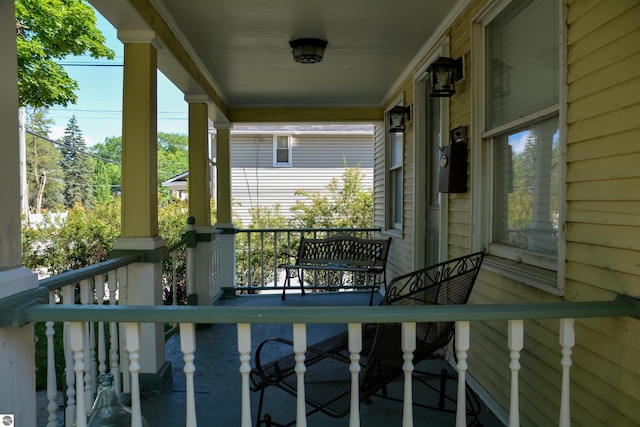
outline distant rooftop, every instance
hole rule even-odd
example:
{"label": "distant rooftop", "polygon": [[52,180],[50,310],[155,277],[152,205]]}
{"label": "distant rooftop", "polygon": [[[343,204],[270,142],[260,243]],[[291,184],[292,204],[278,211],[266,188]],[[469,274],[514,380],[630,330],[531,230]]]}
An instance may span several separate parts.
{"label": "distant rooftop", "polygon": [[369,124],[348,125],[344,124],[294,124],[290,125],[284,124],[276,125],[234,125],[231,131],[233,133],[342,133],[373,134],[373,125]]}

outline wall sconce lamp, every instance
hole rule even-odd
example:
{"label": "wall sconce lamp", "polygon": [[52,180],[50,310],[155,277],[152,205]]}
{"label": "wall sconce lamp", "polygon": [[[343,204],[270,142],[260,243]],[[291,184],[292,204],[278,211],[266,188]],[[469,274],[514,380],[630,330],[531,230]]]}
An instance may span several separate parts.
{"label": "wall sconce lamp", "polygon": [[451,97],[455,92],[455,83],[463,79],[464,61],[463,57],[456,59],[445,57],[440,57],[431,64],[427,70],[429,74],[430,84],[430,97]]}
{"label": "wall sconce lamp", "polygon": [[295,62],[306,64],[318,63],[322,61],[325,49],[328,43],[327,41],[314,38],[301,38],[289,42]]}
{"label": "wall sconce lamp", "polygon": [[405,124],[409,122],[411,118],[410,106],[402,107],[404,106],[395,106],[388,111],[388,132],[391,133],[405,132]]}

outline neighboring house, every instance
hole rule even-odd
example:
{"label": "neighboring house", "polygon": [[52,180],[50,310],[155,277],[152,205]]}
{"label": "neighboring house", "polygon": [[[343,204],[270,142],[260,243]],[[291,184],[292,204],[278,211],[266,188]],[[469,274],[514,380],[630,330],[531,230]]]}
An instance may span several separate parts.
{"label": "neighboring house", "polygon": [[[230,138],[233,210],[239,226],[246,227],[251,224],[251,210],[255,208],[273,208],[279,204],[282,215],[291,217],[290,208],[299,200],[305,199],[294,194],[299,189],[329,195],[327,186],[333,178],[341,180],[345,168],[359,166],[364,174],[366,187],[370,189],[373,185],[373,126],[302,126],[245,126],[232,130]],[[186,199],[188,171],[161,183],[171,190],[172,198]],[[212,153],[215,149],[215,135],[212,139]],[[215,187],[212,192],[215,199]]]}

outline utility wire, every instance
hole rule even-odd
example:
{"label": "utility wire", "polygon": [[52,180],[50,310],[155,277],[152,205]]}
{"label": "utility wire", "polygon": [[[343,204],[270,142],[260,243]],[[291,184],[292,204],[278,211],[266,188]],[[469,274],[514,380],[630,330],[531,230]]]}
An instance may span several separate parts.
{"label": "utility wire", "polygon": [[61,146],[79,153],[87,155],[101,160],[105,162],[115,163],[113,164],[121,165],[121,163],[89,152],[84,151],[79,149],[57,141],[55,141],[46,137],[26,129],[26,132],[36,137],[40,138],[49,142],[53,144]]}

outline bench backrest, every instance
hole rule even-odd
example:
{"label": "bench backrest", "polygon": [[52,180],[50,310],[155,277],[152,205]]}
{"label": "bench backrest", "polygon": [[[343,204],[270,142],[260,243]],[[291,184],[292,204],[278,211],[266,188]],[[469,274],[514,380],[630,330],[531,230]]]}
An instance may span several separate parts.
{"label": "bench backrest", "polygon": [[[480,269],[484,253],[479,252],[470,255],[454,259],[397,277],[390,282],[381,305],[453,305],[466,304]],[[374,338],[360,386],[361,400],[373,394],[386,384],[403,374],[402,367],[404,361],[401,346],[401,324],[376,324]],[[414,365],[422,360],[435,357],[433,353],[449,344],[454,332],[454,322],[426,322],[416,324],[416,348],[413,361]]]}
{"label": "bench backrest", "polygon": [[303,237],[301,240],[296,260],[296,265],[326,265],[343,263],[352,267],[376,267],[381,269],[385,268],[387,258],[391,241],[391,238],[387,239],[366,239],[349,236],[334,236],[321,239]]}

